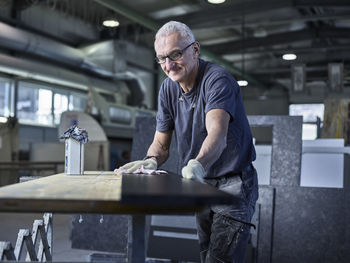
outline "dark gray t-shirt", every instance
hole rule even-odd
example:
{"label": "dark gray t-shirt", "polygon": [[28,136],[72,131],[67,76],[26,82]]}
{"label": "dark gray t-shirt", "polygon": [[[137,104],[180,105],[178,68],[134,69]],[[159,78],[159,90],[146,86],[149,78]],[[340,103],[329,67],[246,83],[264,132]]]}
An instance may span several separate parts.
{"label": "dark gray t-shirt", "polygon": [[221,67],[212,63],[200,60],[196,83],[189,93],[184,93],[179,83],[173,81],[169,78],[165,79],[162,84],[159,93],[157,120],[157,124],[156,129],[161,132],[174,130],[179,156],[184,167],[190,159],[194,159],[198,154],[201,148],[203,142],[207,135],[205,124],[205,119],[206,113],[213,109],[223,109],[230,114],[231,118],[228,129],[227,140],[227,146],[224,150],[219,158],[206,172],[205,178],[219,177],[228,173],[238,173],[255,159],[255,150],[253,145],[251,132],[245,112],[243,104],[239,85],[227,71]]}

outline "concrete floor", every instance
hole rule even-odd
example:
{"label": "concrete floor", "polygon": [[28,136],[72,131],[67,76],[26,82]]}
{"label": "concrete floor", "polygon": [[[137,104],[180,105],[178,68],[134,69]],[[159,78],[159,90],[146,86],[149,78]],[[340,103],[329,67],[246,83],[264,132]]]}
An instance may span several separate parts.
{"label": "concrete floor", "polygon": [[[70,223],[70,215],[58,214],[53,214],[53,261],[82,262],[88,262],[89,254],[93,253],[98,251],[75,249],[71,249],[71,243],[69,238],[70,230],[69,231]],[[42,219],[43,214],[21,213],[0,213],[0,241],[10,241],[13,247],[15,247],[17,236],[19,229],[32,229],[32,226],[35,219]],[[25,251],[23,248],[21,259],[24,261],[25,257]]]}

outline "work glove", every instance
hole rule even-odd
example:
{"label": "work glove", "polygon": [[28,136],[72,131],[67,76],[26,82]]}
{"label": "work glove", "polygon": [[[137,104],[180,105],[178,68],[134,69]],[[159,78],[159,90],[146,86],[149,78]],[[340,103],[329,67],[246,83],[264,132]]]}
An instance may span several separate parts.
{"label": "work glove", "polygon": [[193,180],[198,181],[203,183],[204,181],[203,176],[204,178],[205,172],[205,171],[201,163],[198,161],[194,159],[190,159],[192,160],[189,160],[187,165],[186,166],[182,168],[182,177],[184,178]]}
{"label": "work glove", "polygon": [[125,172],[130,173],[134,172],[135,171],[143,166],[144,169],[155,170],[157,170],[157,163],[154,159],[150,158],[149,159],[143,160],[134,161],[126,164],[118,168],[118,170],[125,170]]}

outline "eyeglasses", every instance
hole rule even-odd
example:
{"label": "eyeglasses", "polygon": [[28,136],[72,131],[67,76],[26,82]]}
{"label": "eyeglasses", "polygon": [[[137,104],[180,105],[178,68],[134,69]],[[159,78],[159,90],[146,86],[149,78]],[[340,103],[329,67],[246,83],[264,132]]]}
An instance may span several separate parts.
{"label": "eyeglasses", "polygon": [[157,63],[162,64],[166,62],[166,58],[168,58],[172,61],[176,61],[181,58],[183,54],[186,50],[187,49],[195,43],[196,42],[193,42],[181,50],[176,50],[172,51],[169,55],[165,56],[157,56],[155,59]]}

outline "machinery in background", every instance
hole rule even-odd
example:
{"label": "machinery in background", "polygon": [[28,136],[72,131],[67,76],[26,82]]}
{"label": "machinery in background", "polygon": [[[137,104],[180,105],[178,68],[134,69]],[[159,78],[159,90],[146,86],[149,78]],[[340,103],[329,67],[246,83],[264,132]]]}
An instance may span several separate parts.
{"label": "machinery in background", "polygon": [[88,98],[87,112],[94,116],[96,120],[100,123],[106,133],[107,137],[116,138],[132,139],[135,122],[136,118],[140,116],[142,117],[149,116],[155,116],[156,112],[151,110],[126,105],[119,102],[119,94],[106,90],[100,89],[95,87],[89,89]]}
{"label": "machinery in background", "polygon": [[[124,164],[130,160],[130,156],[133,136],[136,119],[139,117],[151,116],[155,116],[156,112],[148,109],[133,106],[129,106],[124,103],[120,102],[121,93],[118,93],[95,87],[89,89],[88,98],[88,103],[85,111],[92,115],[102,127],[108,139],[110,147],[109,157],[110,155],[110,164],[109,169],[111,170]],[[130,81],[134,82],[135,89],[139,89],[137,87],[136,79],[130,80]],[[136,92],[132,92],[126,97],[134,96]],[[119,87],[119,90],[124,90],[123,88]],[[123,82],[125,85],[127,82]]]}

